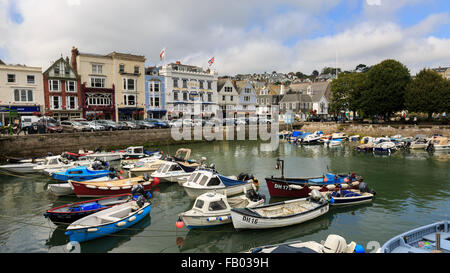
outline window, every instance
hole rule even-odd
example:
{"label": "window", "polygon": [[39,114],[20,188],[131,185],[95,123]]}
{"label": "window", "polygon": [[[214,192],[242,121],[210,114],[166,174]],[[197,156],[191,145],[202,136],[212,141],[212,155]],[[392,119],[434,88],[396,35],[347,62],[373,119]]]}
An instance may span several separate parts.
{"label": "window", "polygon": [[220,178],[214,177],[212,178],[211,178],[208,184],[208,186],[219,186],[221,183],[222,182],[218,179]]}
{"label": "window", "polygon": [[155,97],[154,100],[155,101],[154,104],[155,107],[160,107],[160,98],[159,97]]}
{"label": "window", "polygon": [[15,83],[16,81],[16,79],[15,74],[7,74],[7,82],[10,83]]}
{"label": "window", "polygon": [[249,88],[245,88],[245,93],[251,93],[251,89]]}
{"label": "window", "polygon": [[219,200],[221,201],[211,202],[209,207],[208,210],[211,211],[225,210],[227,208],[225,202],[224,204],[223,200]]}
{"label": "window", "polygon": [[225,90],[223,91],[228,92],[232,92],[232,87],[225,87]]}
{"label": "window", "polygon": [[120,64],[119,67],[119,71],[120,73],[124,73],[124,64]]}
{"label": "window", "polygon": [[178,99],[178,92],[174,92],[173,94],[174,96],[174,100],[177,101]]}
{"label": "window", "polygon": [[211,90],[212,88],[212,82],[210,81],[208,81],[208,89]]}
{"label": "window", "polygon": [[27,83],[30,84],[35,84],[35,76],[33,75],[27,75]]}
{"label": "window", "polygon": [[226,96],[222,96],[222,101],[225,101],[226,100]]}
{"label": "window", "polygon": [[178,88],[178,80],[179,79],[175,78],[174,77],[173,82],[174,87]]}
{"label": "window", "polygon": [[244,100],[245,102],[249,102],[250,101],[250,97],[248,96],[244,96]]}
{"label": "window", "polygon": [[197,200],[196,204],[195,202],[195,207],[201,209],[203,207],[204,203],[204,201],[199,199],[200,200]]}
{"label": "window", "polygon": [[58,80],[49,80],[49,90],[52,91],[60,91],[60,81]]}
{"label": "window", "polygon": [[123,81],[123,89],[125,90],[132,91],[136,91],[136,79],[130,79],[124,78]]}
{"label": "window", "polygon": [[150,82],[149,84],[149,88],[150,92],[159,92],[160,90],[160,82]]}
{"label": "window", "polygon": [[60,73],[60,67],[58,63],[54,68],[54,73],[55,75],[59,75]]}
{"label": "window", "polygon": [[134,69],[134,74],[139,74],[139,66],[135,66]]}
{"label": "window", "polygon": [[76,110],[78,107],[77,97],[73,96],[70,96],[66,97],[66,108],[72,110]]}
{"label": "window", "polygon": [[183,88],[187,88],[187,79],[183,79],[182,82],[183,80]]}
{"label": "window", "polygon": [[204,83],[203,85],[204,81],[202,80],[200,80],[199,83],[199,89],[203,89],[204,87]]}
{"label": "window", "polygon": [[212,102],[212,93],[208,93],[208,102]]}
{"label": "window", "polygon": [[51,109],[54,110],[60,110],[61,108],[61,97],[59,96],[52,96],[50,97]]}
{"label": "window", "polygon": [[127,105],[134,106],[136,102],[135,100],[135,96],[133,95],[124,95],[124,105]]}
{"label": "window", "polygon": [[230,101],[233,101],[234,96],[230,96]]}
{"label": "window", "polygon": [[95,105],[104,106],[110,106],[112,101],[111,96],[111,94],[103,94],[87,93],[87,95],[86,102],[87,106]]}
{"label": "window", "polygon": [[102,74],[102,69],[103,65],[99,64],[92,64],[92,74]]}
{"label": "window", "polygon": [[105,88],[105,78],[96,77],[92,77],[91,80],[91,87],[98,88]]}
{"label": "window", "polygon": [[71,92],[76,92],[76,82],[74,81],[67,81],[66,84],[66,91]]}
{"label": "window", "polygon": [[188,93],[187,92],[183,92],[183,100],[186,101],[188,100]]}

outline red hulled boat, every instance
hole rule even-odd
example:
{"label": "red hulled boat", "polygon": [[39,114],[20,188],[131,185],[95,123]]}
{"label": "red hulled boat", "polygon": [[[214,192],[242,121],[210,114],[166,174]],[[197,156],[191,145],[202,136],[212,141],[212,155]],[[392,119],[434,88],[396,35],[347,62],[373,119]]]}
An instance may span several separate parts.
{"label": "red hulled boat", "polygon": [[84,182],[68,181],[72,186],[77,197],[96,197],[116,195],[130,193],[133,186],[137,184],[141,184],[144,188],[145,191],[152,189],[159,184],[159,179],[145,179],[141,176],[138,177],[136,177],[118,180],[114,180],[103,182]]}

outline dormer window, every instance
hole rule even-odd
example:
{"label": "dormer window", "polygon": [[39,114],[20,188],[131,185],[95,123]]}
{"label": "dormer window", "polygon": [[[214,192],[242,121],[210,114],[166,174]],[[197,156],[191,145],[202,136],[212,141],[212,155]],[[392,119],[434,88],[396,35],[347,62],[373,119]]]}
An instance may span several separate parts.
{"label": "dormer window", "polygon": [[124,73],[124,68],[125,68],[124,64],[120,64],[119,67],[119,71],[120,73]]}

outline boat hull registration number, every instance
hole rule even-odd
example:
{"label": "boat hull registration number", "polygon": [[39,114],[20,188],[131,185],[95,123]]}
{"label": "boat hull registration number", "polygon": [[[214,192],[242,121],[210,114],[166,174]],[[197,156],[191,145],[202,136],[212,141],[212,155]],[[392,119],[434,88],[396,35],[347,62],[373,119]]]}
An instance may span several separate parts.
{"label": "boat hull registration number", "polygon": [[258,222],[258,219],[252,218],[253,217],[243,216],[242,219],[243,221],[251,224],[255,224],[255,226]]}

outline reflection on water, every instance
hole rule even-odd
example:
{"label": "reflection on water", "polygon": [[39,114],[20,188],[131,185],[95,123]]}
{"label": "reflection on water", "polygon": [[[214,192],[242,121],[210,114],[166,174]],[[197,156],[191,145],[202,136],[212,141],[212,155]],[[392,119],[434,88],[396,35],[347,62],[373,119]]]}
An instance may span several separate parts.
{"label": "reflection on water", "polygon": [[[151,216],[127,230],[117,234],[81,244],[81,252],[238,252],[262,245],[297,240],[325,240],[330,233],[342,235],[347,241],[354,241],[363,245],[375,240],[381,244],[390,238],[412,228],[444,219],[449,215],[450,199],[450,152],[399,151],[390,156],[375,156],[370,153],[359,153],[355,151],[356,144],[346,144],[341,147],[307,146],[297,146],[281,141],[278,151],[262,151],[258,141],[218,141],[186,145],[148,147],[152,149],[158,148],[169,154],[174,154],[178,148],[185,147],[192,149],[191,158],[198,160],[205,156],[208,163],[214,163],[218,171],[225,175],[237,175],[243,172],[251,173],[261,181],[260,191],[267,197],[267,204],[284,200],[270,198],[264,177],[279,176],[281,171],[275,169],[276,158],[285,159],[285,177],[319,176],[328,171],[342,173],[354,172],[364,177],[366,183],[377,192],[373,203],[352,207],[331,207],[329,213],[315,220],[294,226],[268,230],[235,231],[232,224],[211,229],[192,230],[175,228],[178,214],[192,208],[193,203],[178,184],[161,184],[153,190]],[[0,252],[66,252],[67,238],[64,234],[64,228],[58,229],[42,215],[47,209],[83,200],[74,196],[57,197],[46,191],[49,183],[54,183],[48,176],[24,175],[6,176],[0,173]]]}

